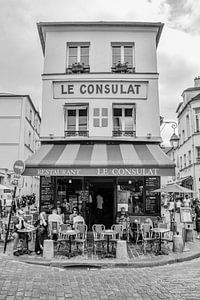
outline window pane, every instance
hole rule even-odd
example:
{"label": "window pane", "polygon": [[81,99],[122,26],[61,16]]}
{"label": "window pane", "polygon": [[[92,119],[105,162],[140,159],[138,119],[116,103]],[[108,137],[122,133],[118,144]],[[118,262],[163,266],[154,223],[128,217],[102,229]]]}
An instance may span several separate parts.
{"label": "window pane", "polygon": [[132,110],[130,107],[129,109],[125,109],[125,117],[132,117]]}
{"label": "window pane", "polygon": [[122,116],[122,109],[120,108],[114,108],[113,111],[113,115],[116,116]]}
{"label": "window pane", "polygon": [[126,117],[125,120],[125,131],[132,131],[133,129],[133,118],[131,117]]}
{"label": "window pane", "polygon": [[133,48],[130,46],[125,46],[124,49],[124,61],[126,64],[127,62],[129,66],[132,66],[133,64]]}
{"label": "window pane", "polygon": [[113,65],[118,63],[121,62],[121,47],[119,46],[116,46],[112,47],[112,63]]}
{"label": "window pane", "polygon": [[89,65],[89,47],[87,46],[84,46],[80,47],[80,62],[86,64],[84,65]]}
{"label": "window pane", "polygon": [[106,108],[102,108],[102,116],[108,116],[108,109]]}
{"label": "window pane", "polygon": [[87,116],[82,116],[80,117],[79,115],[79,130],[82,131],[86,131],[87,129]]}
{"label": "window pane", "polygon": [[69,65],[71,65],[77,62],[77,47],[69,47]]}
{"label": "window pane", "polygon": [[68,116],[76,116],[76,110],[68,110]]}
{"label": "window pane", "polygon": [[71,116],[67,118],[67,130],[70,131],[76,131],[76,117]]}
{"label": "window pane", "polygon": [[79,116],[87,116],[87,109],[79,109]]}
{"label": "window pane", "polygon": [[100,115],[100,111],[99,108],[94,108],[93,111],[93,115],[95,116],[99,116]]}
{"label": "window pane", "polygon": [[114,117],[113,122],[113,130],[116,131],[121,131],[122,129],[122,118],[120,117]]}
{"label": "window pane", "polygon": [[108,125],[108,118],[102,118],[102,127],[107,127]]}
{"label": "window pane", "polygon": [[98,118],[94,118],[93,121],[93,126],[95,127],[99,127],[100,125],[99,119]]}

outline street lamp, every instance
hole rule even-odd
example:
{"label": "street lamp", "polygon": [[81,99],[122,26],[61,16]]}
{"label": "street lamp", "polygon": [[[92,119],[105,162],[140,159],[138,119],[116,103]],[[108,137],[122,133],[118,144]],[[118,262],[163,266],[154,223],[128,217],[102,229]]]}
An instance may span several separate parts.
{"label": "street lamp", "polygon": [[179,143],[179,137],[176,135],[175,130],[177,127],[177,123],[174,122],[171,126],[172,127],[174,131],[170,139],[170,142],[171,146],[175,149],[178,147]]}

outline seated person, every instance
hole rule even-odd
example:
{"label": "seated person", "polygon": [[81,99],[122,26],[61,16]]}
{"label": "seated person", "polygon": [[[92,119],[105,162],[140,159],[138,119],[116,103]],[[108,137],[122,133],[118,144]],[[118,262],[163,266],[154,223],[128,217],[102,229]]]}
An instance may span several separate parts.
{"label": "seated person", "polygon": [[120,212],[117,216],[116,221],[117,224],[119,224],[123,225],[123,239],[125,235],[126,237],[127,235],[127,240],[129,240],[129,234],[131,234],[130,223],[130,219],[127,213],[126,212],[125,207],[121,207],[121,211]]}
{"label": "seated person", "polygon": [[[63,223],[61,216],[57,214],[57,209],[55,208],[52,209],[52,215],[51,213],[48,217],[48,223],[51,227],[51,223],[53,222],[57,222],[58,223],[58,227],[60,227],[61,223],[62,225]],[[56,229],[51,232],[50,233],[50,236],[51,234],[53,240],[57,240],[58,238],[59,228]],[[50,231],[52,230],[50,227],[50,230]]]}
{"label": "seated person", "polygon": [[39,218],[34,225],[36,227],[37,227],[36,233],[35,250],[36,254],[40,255],[43,251],[44,240],[47,239],[48,239],[48,226],[47,217],[45,212],[41,212],[39,216]]}
{"label": "seated person", "polygon": [[14,230],[13,237],[14,235],[13,251],[13,255],[18,256],[21,254],[17,249],[18,245],[20,239],[23,240],[22,244],[22,248],[26,248],[27,247],[26,242],[26,233],[21,233],[17,231],[25,228],[29,229],[34,227],[33,226],[25,222],[24,218],[24,214],[23,210],[19,210],[17,213],[17,218],[15,218],[14,223]]}
{"label": "seated person", "polygon": [[85,224],[85,222],[84,218],[80,215],[79,214],[78,207],[74,207],[72,211],[73,211],[71,215],[70,213],[69,219],[69,223],[73,226],[71,227],[75,228],[75,223],[80,223]]}
{"label": "seated person", "polygon": [[141,208],[139,204],[136,204],[134,209],[134,213],[137,214],[141,214],[142,212]]}

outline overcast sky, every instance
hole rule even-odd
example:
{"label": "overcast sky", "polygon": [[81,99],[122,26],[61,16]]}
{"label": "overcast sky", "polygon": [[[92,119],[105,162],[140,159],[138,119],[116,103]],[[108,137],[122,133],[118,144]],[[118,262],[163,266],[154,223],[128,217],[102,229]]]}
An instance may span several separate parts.
{"label": "overcast sky", "polygon": [[[36,26],[36,22],[47,21],[129,21],[163,22],[165,24],[158,47],[158,70],[160,74],[159,84],[160,106],[160,114],[167,120],[176,120],[176,110],[178,103],[182,100],[181,95],[183,90],[193,86],[194,77],[200,75],[200,0],[0,0],[0,92],[26,94],[30,94],[35,105],[41,108],[41,75],[43,71],[43,56]],[[172,133],[170,126],[166,126],[162,132],[163,138],[166,142]]]}

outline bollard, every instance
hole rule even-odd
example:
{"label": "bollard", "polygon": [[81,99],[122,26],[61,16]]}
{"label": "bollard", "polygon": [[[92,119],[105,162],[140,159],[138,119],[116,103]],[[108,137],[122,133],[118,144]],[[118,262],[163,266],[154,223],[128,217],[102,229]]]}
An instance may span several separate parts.
{"label": "bollard", "polygon": [[128,259],[127,246],[127,242],[124,240],[118,240],[117,243],[116,254],[116,258],[119,259]]}
{"label": "bollard", "polygon": [[52,259],[54,256],[54,247],[53,240],[44,240],[43,256],[44,258],[48,259]]}
{"label": "bollard", "polygon": [[176,252],[183,252],[184,245],[182,236],[178,234],[176,235],[174,235],[173,238],[173,251]]}

